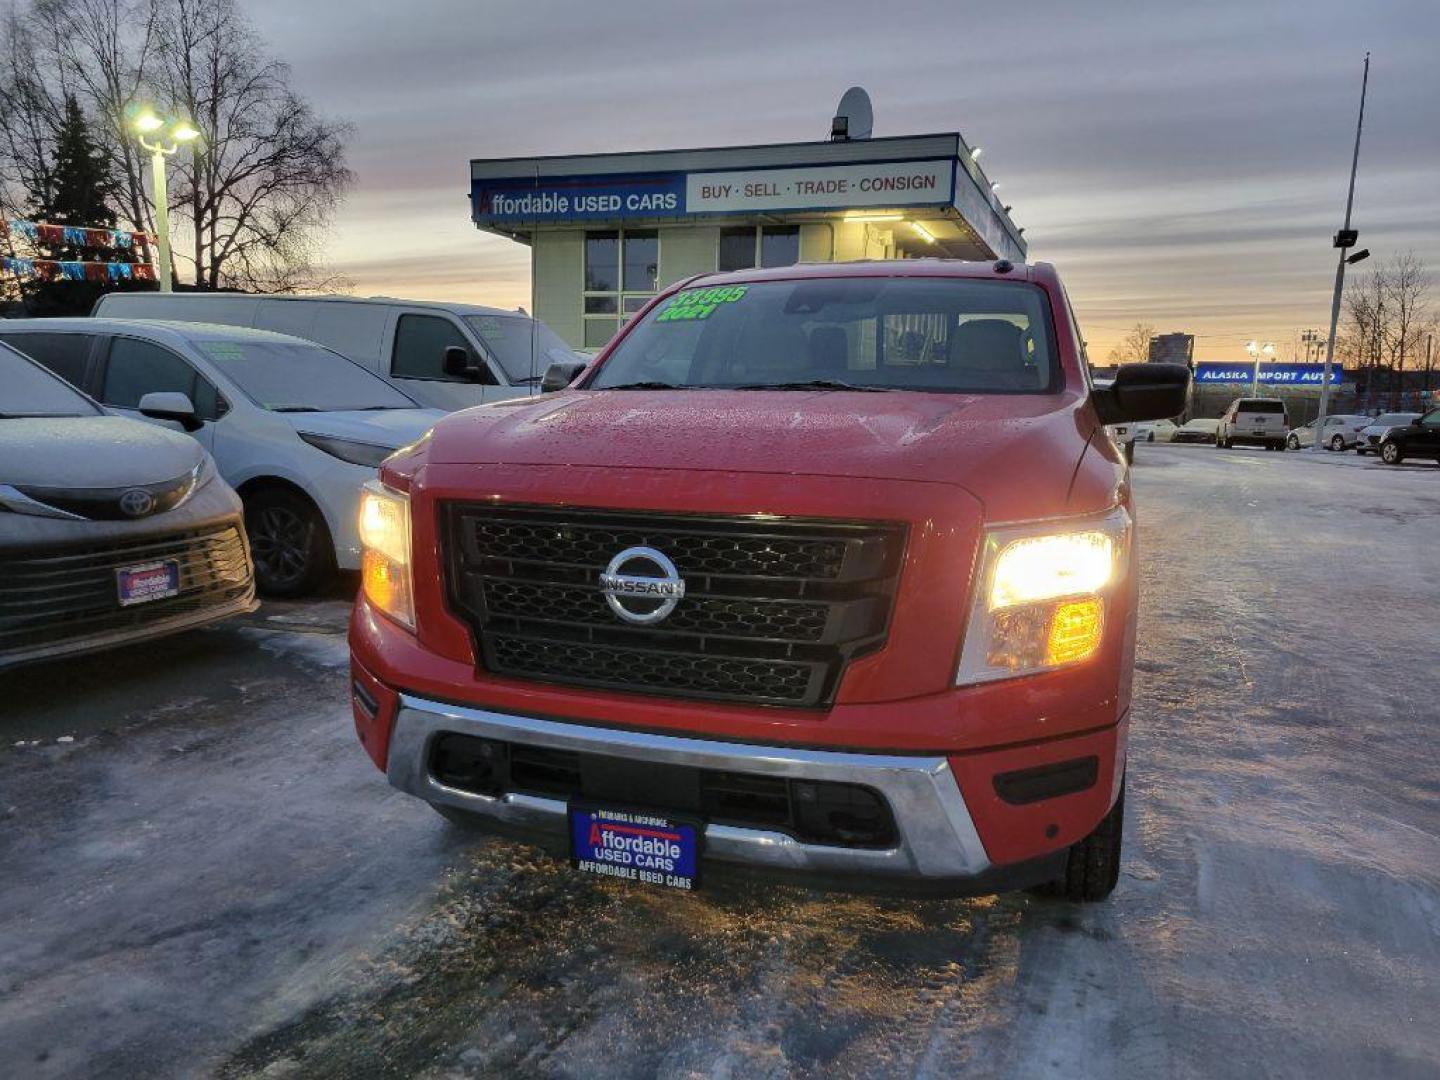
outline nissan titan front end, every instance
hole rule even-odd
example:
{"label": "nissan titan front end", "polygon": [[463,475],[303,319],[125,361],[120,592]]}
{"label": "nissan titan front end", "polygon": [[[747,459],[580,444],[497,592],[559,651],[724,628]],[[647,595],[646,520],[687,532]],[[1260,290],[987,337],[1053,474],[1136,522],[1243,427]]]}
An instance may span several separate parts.
{"label": "nissan titan front end", "polygon": [[1072,899],[1102,899],[1118,875],[1136,603],[1135,532],[1126,465],[1102,425],[1174,415],[1183,409],[1188,371],[1141,364],[1104,390],[1091,389],[1063,290],[1051,267],[908,261],[750,271],[689,281],[657,297],[569,387],[533,400],[455,413],[385,464],[362,498],[363,590],[352,619],[352,704],[360,741],[391,782],[455,820],[543,842],[585,872],[689,890],[725,863],[807,875],[827,884],[972,892],[1057,880]]}

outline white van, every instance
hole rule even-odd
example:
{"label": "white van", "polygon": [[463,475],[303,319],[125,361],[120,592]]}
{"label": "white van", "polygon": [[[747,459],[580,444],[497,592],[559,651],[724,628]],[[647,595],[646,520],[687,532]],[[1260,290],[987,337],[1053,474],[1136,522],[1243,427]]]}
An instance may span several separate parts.
{"label": "white van", "polygon": [[583,360],[543,323],[522,313],[466,304],[336,296],[289,296],[248,294],[131,292],[102,295],[91,314],[95,317],[184,321],[263,329],[307,339],[334,350],[383,377],[423,406],[450,410],[538,393],[543,374],[551,363]]}

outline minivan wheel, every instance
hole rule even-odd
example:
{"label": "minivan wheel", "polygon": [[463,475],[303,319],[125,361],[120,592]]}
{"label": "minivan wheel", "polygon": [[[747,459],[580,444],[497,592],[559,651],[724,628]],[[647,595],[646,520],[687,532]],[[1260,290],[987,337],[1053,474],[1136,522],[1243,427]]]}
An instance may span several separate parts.
{"label": "minivan wheel", "polygon": [[1065,875],[1060,885],[1065,898],[1073,902],[1096,902],[1108,897],[1117,884],[1121,857],[1125,796],[1125,785],[1122,779],[1121,791],[1113,807],[1092,833],[1070,848]]}
{"label": "minivan wheel", "polygon": [[1403,461],[1403,454],[1398,444],[1393,442],[1385,442],[1381,448],[1380,455],[1385,464],[1392,465],[1397,465]]}
{"label": "minivan wheel", "polygon": [[1343,436],[1337,435],[1332,438],[1330,445],[1330,450],[1337,452],[1341,452],[1345,449]]}
{"label": "minivan wheel", "polygon": [[297,492],[282,488],[266,488],[245,498],[245,523],[255,566],[257,589],[265,595],[280,598],[300,597],[315,591],[334,571],[333,545],[323,516],[309,499]]}

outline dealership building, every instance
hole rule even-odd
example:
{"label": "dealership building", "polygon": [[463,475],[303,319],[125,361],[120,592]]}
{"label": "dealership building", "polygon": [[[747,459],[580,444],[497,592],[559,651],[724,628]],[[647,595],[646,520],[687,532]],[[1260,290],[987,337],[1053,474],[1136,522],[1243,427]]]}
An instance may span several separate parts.
{"label": "dealership building", "polygon": [[471,161],[471,214],[477,228],[528,245],[532,251],[533,312],[576,348],[599,347],[658,290],[694,274],[811,262],[930,257],[1025,260],[1026,243],[962,137],[955,132],[888,138],[848,137],[841,117],[836,117],[834,138],[819,142]]}

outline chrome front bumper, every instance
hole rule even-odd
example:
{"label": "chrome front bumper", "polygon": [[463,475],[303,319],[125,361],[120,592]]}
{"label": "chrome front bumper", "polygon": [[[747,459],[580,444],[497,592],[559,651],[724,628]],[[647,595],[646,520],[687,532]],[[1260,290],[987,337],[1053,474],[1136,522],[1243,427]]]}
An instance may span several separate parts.
{"label": "chrome front bumper", "polygon": [[880,850],[806,843],[780,832],[709,823],[705,829],[705,859],[776,869],[828,874],[930,879],[967,879],[992,868],[945,757],[905,756],[810,750],[733,743],[603,728],[498,713],[402,695],[389,747],[388,778],[392,786],[427,801],[473,812],[503,825],[563,843],[567,835],[567,804],[561,800],[517,793],[494,797],[455,789],[438,782],[430,770],[432,741],[441,734],[453,733],[579,752],[723,771],[862,784],[882,794],[890,806],[900,838],[896,847]]}

